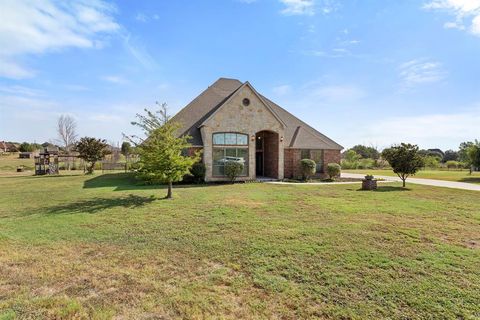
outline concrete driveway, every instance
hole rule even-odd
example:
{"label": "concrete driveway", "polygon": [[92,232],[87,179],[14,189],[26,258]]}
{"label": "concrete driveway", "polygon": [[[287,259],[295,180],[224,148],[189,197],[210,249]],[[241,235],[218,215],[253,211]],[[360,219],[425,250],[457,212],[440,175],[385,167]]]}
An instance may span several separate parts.
{"label": "concrete driveway", "polygon": [[[410,183],[424,185],[451,188],[467,190],[480,191],[480,185],[468,183],[448,181],[442,180],[426,179],[409,177],[406,181],[408,187],[409,182]],[[401,182],[401,178],[389,176],[373,175],[377,178],[383,179],[387,181]],[[345,178],[362,178],[366,175],[363,174],[347,173],[342,172],[341,176]]]}

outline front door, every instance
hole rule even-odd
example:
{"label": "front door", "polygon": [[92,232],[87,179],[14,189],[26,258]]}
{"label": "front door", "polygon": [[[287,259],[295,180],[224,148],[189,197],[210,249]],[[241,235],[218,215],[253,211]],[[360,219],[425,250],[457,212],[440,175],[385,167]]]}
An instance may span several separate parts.
{"label": "front door", "polygon": [[256,175],[257,177],[262,176],[264,175],[263,164],[263,152],[256,152]]}

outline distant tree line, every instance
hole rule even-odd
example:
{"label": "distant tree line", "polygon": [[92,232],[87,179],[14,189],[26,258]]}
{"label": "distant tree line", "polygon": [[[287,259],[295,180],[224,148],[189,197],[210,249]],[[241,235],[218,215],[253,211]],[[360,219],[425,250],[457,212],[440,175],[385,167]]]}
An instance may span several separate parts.
{"label": "distant tree line", "polygon": [[[462,142],[459,146],[458,150],[450,150],[443,151],[439,148],[429,149],[421,149],[417,150],[418,155],[422,158],[423,168],[434,169],[442,168],[449,169],[460,169],[479,170],[480,164],[475,158],[480,156],[479,150],[480,146],[480,142],[476,140],[472,141]],[[372,146],[357,145],[343,152],[341,165],[343,169],[380,169],[390,167],[383,154],[376,148]]]}

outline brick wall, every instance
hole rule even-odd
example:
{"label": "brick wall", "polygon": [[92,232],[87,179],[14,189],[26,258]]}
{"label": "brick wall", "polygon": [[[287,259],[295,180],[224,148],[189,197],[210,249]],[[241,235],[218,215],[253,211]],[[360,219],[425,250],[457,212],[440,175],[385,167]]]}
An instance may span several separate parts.
{"label": "brick wall", "polygon": [[[301,178],[302,176],[300,168],[301,153],[301,149],[284,149],[284,174],[285,178]],[[339,150],[324,150],[323,160],[324,172],[326,172],[326,168],[329,163],[336,163],[340,164],[341,155]],[[326,174],[318,174],[317,176],[321,178],[326,176]]]}
{"label": "brick wall", "polygon": [[284,174],[285,178],[297,178],[301,176],[300,172],[299,163],[301,159],[301,150],[299,149],[285,149],[284,152]]}
{"label": "brick wall", "polygon": [[330,163],[335,163],[340,164],[341,158],[341,151],[339,150],[324,150],[324,172],[326,172],[327,166]]}

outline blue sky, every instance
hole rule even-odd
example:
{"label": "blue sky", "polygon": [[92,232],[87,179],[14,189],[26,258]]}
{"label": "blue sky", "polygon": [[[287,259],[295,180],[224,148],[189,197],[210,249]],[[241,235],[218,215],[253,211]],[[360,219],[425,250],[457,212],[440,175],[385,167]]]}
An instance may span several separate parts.
{"label": "blue sky", "polygon": [[56,139],[55,124],[59,114],[69,114],[77,120],[79,134],[100,137],[115,142],[122,140],[121,132],[134,133],[129,121],[144,108],[154,108],[156,101],[168,103],[171,114],[175,113],[220,76],[250,81],[257,90],[346,147],[361,143],[381,148],[397,142],[412,142],[424,147],[456,148],[460,142],[480,137],[480,0],[349,0],[313,0],[117,1],[83,0],[75,2],[3,0],[0,15],[0,140],[31,141],[43,142]]}

